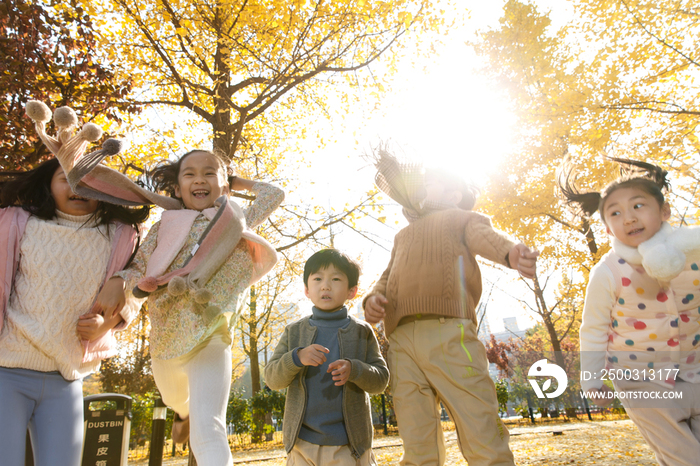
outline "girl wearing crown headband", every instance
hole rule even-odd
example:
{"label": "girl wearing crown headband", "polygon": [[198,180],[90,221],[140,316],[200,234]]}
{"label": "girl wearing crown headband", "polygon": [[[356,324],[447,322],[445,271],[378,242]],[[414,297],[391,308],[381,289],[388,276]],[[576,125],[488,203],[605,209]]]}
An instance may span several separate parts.
{"label": "girl wearing crown headband", "polygon": [[[208,151],[195,150],[184,155],[177,161],[163,164],[151,173],[152,182],[159,191],[165,191],[183,204],[183,210],[165,210],[160,221],[152,227],[134,260],[127,270],[117,274],[113,280],[119,284],[118,290],[132,291],[138,296],[148,295],[148,309],[151,323],[150,342],[153,375],[164,402],[178,414],[173,428],[173,441],[185,443],[189,437],[192,450],[199,464],[217,466],[233,464],[225,427],[225,415],[231,381],[231,329],[244,301],[245,290],[272,268],[277,256],[271,245],[250,230],[262,223],[280,204],[284,196],[283,191],[269,184],[230,176],[228,167],[221,158]],[[229,187],[234,190],[248,190],[256,195],[255,201],[244,211],[228,200]]]}
{"label": "girl wearing crown headband", "polygon": [[35,465],[75,466],[79,464],[83,437],[83,402],[82,379],[99,368],[100,360],[116,353],[113,333],[126,327],[138,312],[137,302],[128,301],[117,308],[97,297],[100,289],[108,278],[127,264],[136,246],[138,224],[148,217],[149,207],[133,209],[91,200],[77,195],[72,191],[58,160],[54,158],[27,172],[2,173],[0,200],[0,253],[4,259],[0,271],[0,427],[0,450],[3,464],[25,465],[25,438],[29,428]]}
{"label": "girl wearing crown headband", "polygon": [[[660,465],[693,465],[700,457],[700,363],[700,237],[700,229],[691,227],[672,228],[667,222],[672,212],[663,194],[669,189],[666,171],[652,164],[625,159],[610,158],[622,166],[622,175],[599,192],[580,192],[573,183],[573,171],[569,165],[560,172],[559,185],[566,201],[578,207],[583,215],[589,216],[598,211],[608,234],[612,237],[612,248],[591,271],[587,288],[580,334],[582,388],[588,398],[600,406],[607,406],[617,396],[652,449]],[[612,380],[616,394],[603,384],[605,380]]]}

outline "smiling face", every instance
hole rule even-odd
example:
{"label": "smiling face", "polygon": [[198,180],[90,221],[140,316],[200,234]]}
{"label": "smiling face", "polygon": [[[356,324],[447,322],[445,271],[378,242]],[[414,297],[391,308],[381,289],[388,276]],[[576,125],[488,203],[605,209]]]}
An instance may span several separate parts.
{"label": "smiling face", "polygon": [[57,210],[69,215],[77,216],[81,216],[94,213],[98,206],[98,200],[89,199],[76,195],[72,190],[68,182],[63,169],[59,166],[52,177],[50,186],[51,194],[54,200]]}
{"label": "smiling face", "polygon": [[607,232],[627,246],[636,247],[653,237],[659,230],[664,222],[670,218],[670,208],[667,202],[660,206],[656,198],[642,189],[634,187],[616,189],[606,198],[602,213],[607,228]]}
{"label": "smiling face", "polygon": [[349,288],[348,277],[333,265],[327,267],[309,275],[307,283],[305,287],[305,294],[312,302],[316,308],[328,312],[332,312],[341,308],[346,301],[355,297],[357,290],[357,286]]}
{"label": "smiling face", "polygon": [[193,152],[181,162],[178,178],[178,184],[175,188],[175,195],[180,198],[187,209],[200,211],[214,206],[215,201],[223,194],[228,194],[229,190],[225,177],[225,171],[214,156],[205,152]]}

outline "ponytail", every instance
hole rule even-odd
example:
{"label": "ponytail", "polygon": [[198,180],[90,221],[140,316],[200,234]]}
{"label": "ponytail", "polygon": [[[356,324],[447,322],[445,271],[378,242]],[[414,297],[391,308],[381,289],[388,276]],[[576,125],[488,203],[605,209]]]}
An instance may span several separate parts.
{"label": "ponytail", "polygon": [[608,197],[615,191],[619,189],[633,187],[638,188],[651,195],[656,199],[660,206],[664,206],[665,200],[664,193],[670,191],[670,183],[668,179],[668,172],[660,167],[649,163],[623,158],[605,157],[605,159],[618,163],[620,167],[620,177],[610,183],[600,192],[582,192],[575,186],[576,177],[575,170],[569,159],[565,160],[563,164],[557,169],[557,183],[564,201],[575,209],[579,215],[590,217],[597,211],[601,212]]}

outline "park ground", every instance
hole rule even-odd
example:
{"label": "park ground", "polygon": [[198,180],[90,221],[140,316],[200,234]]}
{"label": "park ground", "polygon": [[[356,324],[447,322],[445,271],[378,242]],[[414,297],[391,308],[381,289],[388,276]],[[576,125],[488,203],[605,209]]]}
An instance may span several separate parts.
{"label": "park ground", "polygon": [[[642,438],[634,424],[628,420],[611,420],[591,422],[569,422],[558,424],[523,425],[509,428],[511,434],[510,445],[515,457],[516,464],[521,466],[540,465],[597,465],[606,466],[643,465],[652,466],[657,464],[653,453]],[[285,454],[280,444],[263,450],[233,451],[234,464],[239,465],[264,466],[283,466],[285,462]],[[375,438],[374,451],[379,465],[397,465],[402,453],[401,439],[396,436],[380,436]],[[447,454],[446,465],[467,465],[460,452],[455,431],[447,431],[446,435]],[[188,463],[186,457],[175,457],[163,461],[163,465],[172,466],[184,466]],[[128,463],[139,466],[148,464],[148,459]]]}

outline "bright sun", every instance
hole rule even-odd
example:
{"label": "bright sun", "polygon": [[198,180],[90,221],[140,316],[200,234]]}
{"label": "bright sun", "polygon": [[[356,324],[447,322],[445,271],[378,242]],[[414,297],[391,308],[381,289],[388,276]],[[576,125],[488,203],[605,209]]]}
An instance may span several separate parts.
{"label": "bright sun", "polygon": [[415,72],[395,78],[394,93],[382,100],[384,115],[371,119],[368,125],[368,137],[389,138],[410,157],[422,161],[429,166],[441,166],[458,172],[478,185],[482,185],[485,179],[505,158],[513,153],[515,117],[510,113],[504,97],[468,64],[463,60],[443,60],[423,73]]}

